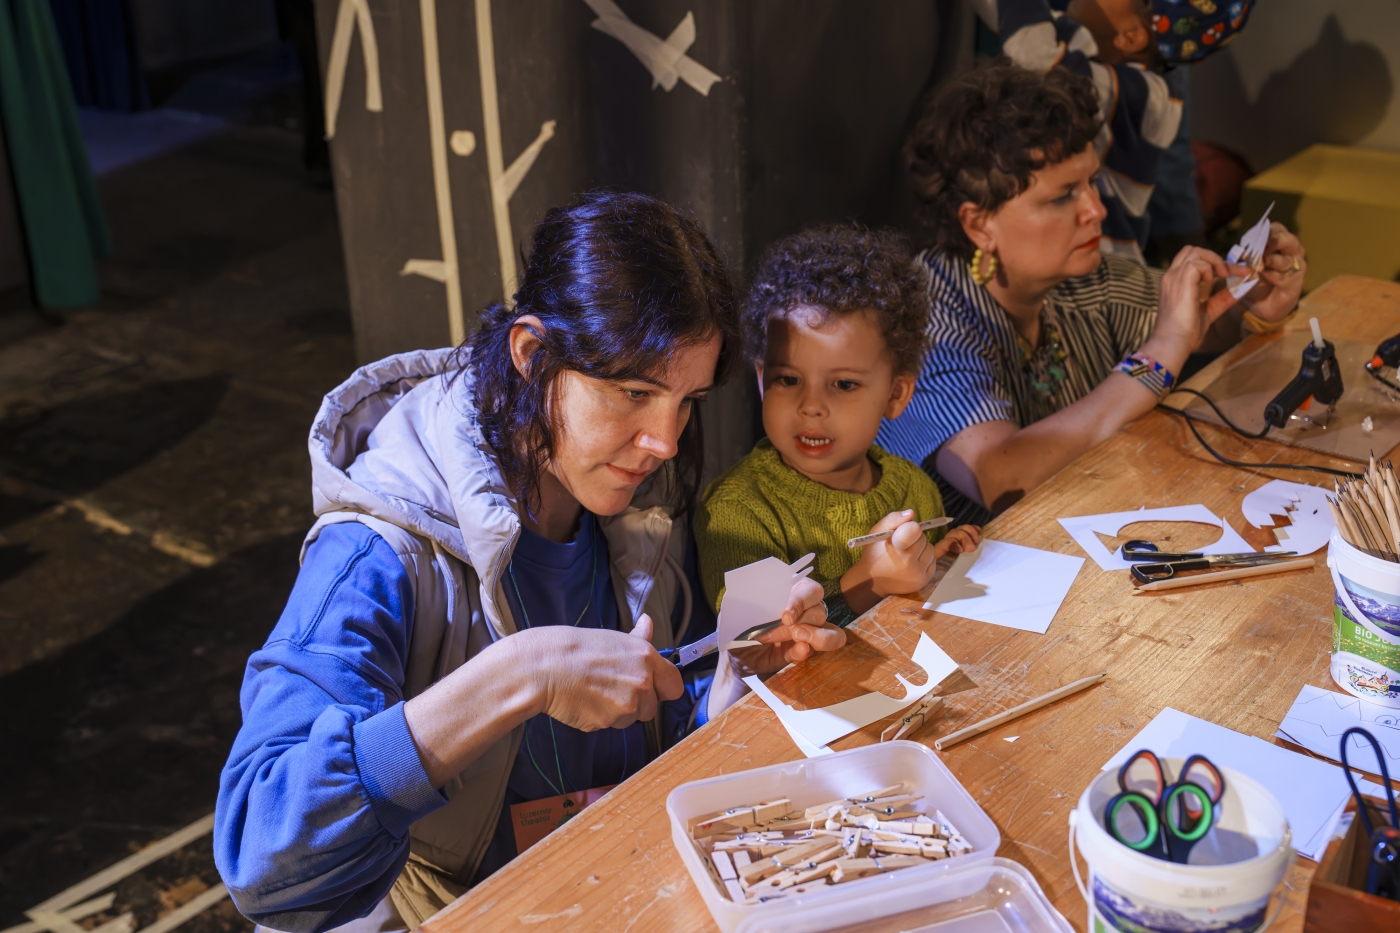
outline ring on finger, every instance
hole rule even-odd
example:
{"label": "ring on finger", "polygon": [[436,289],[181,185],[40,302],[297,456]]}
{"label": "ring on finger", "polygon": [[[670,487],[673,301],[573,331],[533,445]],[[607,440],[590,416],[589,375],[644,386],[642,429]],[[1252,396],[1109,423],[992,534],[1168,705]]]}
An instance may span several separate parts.
{"label": "ring on finger", "polygon": [[1290,272],[1295,273],[1301,271],[1301,265],[1297,256],[1296,255],[1291,258]]}

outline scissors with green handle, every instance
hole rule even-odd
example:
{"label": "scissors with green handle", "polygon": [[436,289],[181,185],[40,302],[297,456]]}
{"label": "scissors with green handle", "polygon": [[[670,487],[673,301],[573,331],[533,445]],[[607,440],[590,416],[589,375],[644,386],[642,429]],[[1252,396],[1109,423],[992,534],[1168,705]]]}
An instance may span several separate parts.
{"label": "scissors with green handle", "polygon": [[1168,784],[1161,760],[1152,752],[1145,749],[1137,752],[1119,769],[1118,780],[1120,793],[1109,801],[1104,812],[1104,828],[1117,841],[1138,852],[1168,861],[1186,863],[1191,850],[1209,831],[1214,824],[1225,787],[1224,779],[1217,767],[1204,756],[1194,755],[1186,760],[1178,781]]}

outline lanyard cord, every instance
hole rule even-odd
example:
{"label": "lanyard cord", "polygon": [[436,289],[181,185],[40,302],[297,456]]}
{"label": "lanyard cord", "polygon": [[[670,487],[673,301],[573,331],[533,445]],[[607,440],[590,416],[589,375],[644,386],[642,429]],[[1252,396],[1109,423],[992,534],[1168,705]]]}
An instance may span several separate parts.
{"label": "lanyard cord", "polygon": [[[528,758],[539,775],[557,796],[565,796],[565,787],[573,787],[576,793],[578,788],[567,778],[559,752],[552,717],[548,717],[550,734],[559,782],[558,787],[537,763],[530,745],[530,731],[527,723],[523,742]],[[571,626],[576,628],[591,607],[596,587],[597,553],[596,522],[590,525],[591,575],[587,602]],[[508,566],[508,573],[519,604],[526,630],[531,628],[528,612],[513,571],[513,556]],[[627,768],[627,740],[626,729],[622,729],[623,753],[622,774],[617,783],[625,779]]]}

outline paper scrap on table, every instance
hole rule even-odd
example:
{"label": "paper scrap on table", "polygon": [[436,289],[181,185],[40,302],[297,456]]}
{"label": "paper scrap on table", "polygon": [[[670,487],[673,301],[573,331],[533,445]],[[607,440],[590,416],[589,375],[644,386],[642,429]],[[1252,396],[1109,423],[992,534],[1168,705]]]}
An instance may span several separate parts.
{"label": "paper scrap on table", "polygon": [[1269,216],[1274,205],[1272,202],[1258,222],[1243,235],[1239,243],[1231,248],[1225,257],[1227,262],[1250,267],[1252,272],[1244,277],[1230,276],[1227,280],[1227,286],[1234,298],[1241,299],[1257,284],[1263,265],[1263,261],[1271,227]]}
{"label": "paper scrap on table", "polygon": [[[1332,760],[1340,762],[1340,738],[1348,728],[1361,727],[1370,732],[1381,745],[1386,757],[1386,765],[1392,774],[1400,774],[1400,710],[1382,706],[1351,695],[1304,685],[1281,724],[1276,735]],[[1379,771],[1373,747],[1358,736],[1352,736],[1348,750],[1348,758],[1352,767],[1375,773]]]}
{"label": "paper scrap on table", "polygon": [[1014,743],[1020,736],[1013,736],[1011,737],[1005,737],[1004,740],[1009,743]]}
{"label": "paper scrap on table", "polygon": [[1084,562],[1081,558],[984,538],[976,550],[959,555],[923,607],[969,619],[1043,634],[1048,629]]}
{"label": "paper scrap on table", "polygon": [[1280,544],[1265,547],[1265,551],[1295,551],[1301,556],[1311,554],[1327,545],[1335,527],[1325,489],[1315,486],[1281,480],[1274,480],[1246,495],[1241,504],[1242,514],[1255,528],[1264,528],[1273,525],[1275,516],[1284,516],[1292,523],[1287,526],[1271,528]]}
{"label": "paper scrap on table", "polygon": [[1122,528],[1137,522],[1191,522],[1216,526],[1222,528],[1222,537],[1214,543],[1195,550],[1208,555],[1250,552],[1255,551],[1228,523],[1201,504],[1190,505],[1062,518],[1058,521],[1082,549],[1105,571],[1129,569],[1134,563],[1123,559],[1120,551],[1109,552],[1098,536],[1117,537]]}
{"label": "paper scrap on table", "polygon": [[809,553],[791,565],[776,557],[766,558],[725,573],[725,589],[717,626],[717,643],[721,649],[758,644],[753,641],[737,641],[737,636],[754,627],[780,619],[788,604],[792,587],[797,580],[811,573],[815,554]]}
{"label": "paper scrap on table", "polygon": [[896,678],[905,689],[905,697],[898,698],[872,692],[825,707],[798,711],[782,701],[755,674],[744,678],[744,682],[765,701],[789,731],[799,733],[816,749],[869,724],[898,713],[926,695],[958,668],[957,664],[923,632],[911,659],[923,669],[926,680],[922,687],[914,685],[897,673]]}
{"label": "paper scrap on table", "polygon": [[1105,764],[1103,770],[1117,769],[1137,750],[1147,748],[1161,757],[1186,758],[1193,754],[1205,755],[1217,765],[1240,771],[1265,787],[1280,802],[1292,831],[1292,844],[1301,856],[1316,861],[1321,857],[1332,830],[1351,794],[1340,767],[1275,745],[1260,738],[1245,735],[1166,707]]}

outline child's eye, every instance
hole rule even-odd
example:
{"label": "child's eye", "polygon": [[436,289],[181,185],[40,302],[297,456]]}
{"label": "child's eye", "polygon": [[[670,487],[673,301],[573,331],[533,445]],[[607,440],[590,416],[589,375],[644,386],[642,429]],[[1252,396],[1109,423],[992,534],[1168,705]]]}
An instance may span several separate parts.
{"label": "child's eye", "polygon": [[859,383],[851,380],[836,380],[834,384],[836,388],[842,391],[851,391],[859,387]]}
{"label": "child's eye", "polygon": [[649,397],[651,393],[647,390],[627,389],[623,389],[624,392],[629,399],[634,400],[641,400]]}
{"label": "child's eye", "polygon": [[798,385],[800,381],[798,377],[790,375],[777,376],[776,383],[779,385],[786,387],[794,387]]}

